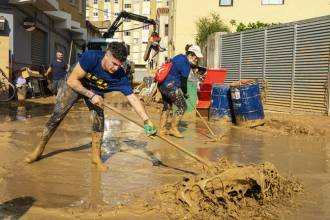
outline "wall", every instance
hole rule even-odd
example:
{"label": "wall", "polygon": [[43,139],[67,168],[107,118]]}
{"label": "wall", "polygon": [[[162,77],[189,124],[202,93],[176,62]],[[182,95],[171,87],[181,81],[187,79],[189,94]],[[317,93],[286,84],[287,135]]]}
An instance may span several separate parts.
{"label": "wall", "polygon": [[283,23],[321,16],[328,15],[330,11],[330,2],[327,0],[316,0],[312,1],[308,0],[299,0],[294,1],[286,0],[284,5],[261,5],[261,0],[234,0],[234,7],[219,7],[219,0],[170,0],[170,11],[173,15],[171,24],[173,25],[172,28],[174,45],[173,51],[171,51],[172,55],[183,52],[186,44],[194,41],[194,37],[196,33],[195,28],[195,23],[199,17],[206,16],[213,12],[219,13],[222,19],[228,24],[231,19],[234,19],[238,22],[242,22],[244,23],[260,21],[270,23]]}
{"label": "wall", "polygon": [[227,69],[227,75],[225,83],[230,83],[242,79],[255,79],[259,81],[260,85],[264,90],[265,108],[276,111],[297,112],[301,111],[322,114],[330,114],[329,101],[329,87],[330,77],[329,73],[330,63],[330,15],[317,18],[310,19],[274,26],[269,28],[236,33],[224,34],[218,38],[220,49],[218,56],[220,67]]}
{"label": "wall", "polygon": [[[167,45],[168,40],[168,36],[165,36],[165,24],[168,24],[168,14],[162,13],[161,13],[158,18],[159,24],[159,35],[161,38],[160,46],[163,48],[169,49],[168,48],[168,43]],[[156,65],[159,66],[165,61],[165,57],[168,57],[167,51],[163,51],[165,52],[159,52],[158,59],[158,61]]]}
{"label": "wall", "polygon": [[0,31],[0,36],[9,36],[10,38],[9,45],[10,50],[13,50],[13,32],[14,26],[13,22],[14,18],[12,12],[12,10],[10,8],[4,7],[0,5],[0,16],[1,16],[5,17],[6,21],[5,31]]}
{"label": "wall", "polygon": [[[85,22],[86,4],[86,0],[81,0],[83,1],[77,0],[75,0],[75,4],[71,4],[68,0],[58,0],[59,4],[59,9],[71,14],[71,19],[80,23],[80,27],[85,27]],[[79,10],[79,4],[82,3],[82,9],[80,14]]]}

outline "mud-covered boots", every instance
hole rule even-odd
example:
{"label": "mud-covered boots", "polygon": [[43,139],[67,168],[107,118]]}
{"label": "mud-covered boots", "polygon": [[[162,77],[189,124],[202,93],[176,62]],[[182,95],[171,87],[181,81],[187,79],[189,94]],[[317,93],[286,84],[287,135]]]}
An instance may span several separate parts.
{"label": "mud-covered boots", "polygon": [[45,148],[45,147],[53,133],[47,129],[45,129],[42,134],[41,140],[40,141],[36,148],[34,149],[32,153],[28,154],[29,155],[25,157],[24,160],[27,163],[32,163],[40,159]]}
{"label": "mud-covered boots", "polygon": [[174,115],[171,124],[171,128],[169,130],[169,134],[178,138],[183,138],[183,136],[178,129],[180,121],[182,117],[181,115]]}
{"label": "mud-covered boots", "polygon": [[48,141],[47,139],[47,141],[43,140],[41,140],[38,145],[34,150],[32,153],[28,154],[29,155],[25,157],[24,160],[27,163],[32,163],[40,159],[43,152]]}
{"label": "mud-covered boots", "polygon": [[158,133],[161,135],[167,135],[168,133],[167,127],[166,127],[168,115],[169,115],[169,111],[164,111],[161,113],[160,120],[160,121]]}
{"label": "mud-covered boots", "polygon": [[104,165],[101,159],[101,148],[103,133],[101,132],[93,132],[92,135],[92,164],[93,164],[101,171],[105,171],[109,168],[108,167]]}

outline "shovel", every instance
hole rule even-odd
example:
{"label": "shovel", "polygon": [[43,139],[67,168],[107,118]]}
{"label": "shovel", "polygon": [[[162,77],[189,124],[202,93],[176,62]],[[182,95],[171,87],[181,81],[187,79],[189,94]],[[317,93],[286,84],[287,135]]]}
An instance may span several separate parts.
{"label": "shovel", "polygon": [[[187,150],[183,147],[175,143],[169,139],[163,136],[156,134],[156,138],[157,137],[164,141],[168,143],[177,149],[181,151],[187,155],[201,163],[201,164],[207,166],[205,167],[211,168],[211,164],[207,161],[201,158],[195,154]],[[134,123],[139,126],[139,127],[144,128],[143,125],[142,125],[129,117],[116,108],[108,104],[103,104],[105,107],[113,111],[129,121]]]}
{"label": "shovel", "polygon": [[224,136],[225,135],[215,135],[215,134],[204,118],[202,116],[195,106],[192,104],[190,100],[186,101],[193,107],[199,117],[207,128],[210,133],[212,136],[211,140],[205,142],[216,142],[221,140]]}

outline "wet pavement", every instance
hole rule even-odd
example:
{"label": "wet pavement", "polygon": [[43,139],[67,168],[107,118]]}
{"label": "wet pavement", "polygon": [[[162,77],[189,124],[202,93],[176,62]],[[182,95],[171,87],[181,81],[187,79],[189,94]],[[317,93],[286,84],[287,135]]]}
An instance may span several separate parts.
{"label": "wet pavement", "polygon": [[[52,100],[26,105],[24,113],[17,107],[0,106],[0,219],[10,216],[25,219],[89,219],[167,219],[163,216],[159,216],[151,210],[145,214],[135,202],[149,199],[153,190],[167,183],[171,183],[201,171],[202,167],[197,162],[166,143],[148,138],[144,134],[142,129],[113,113],[106,111],[105,133],[102,154],[102,158],[109,167],[109,171],[101,173],[91,166],[90,157],[91,139],[90,135],[91,127],[88,110],[82,102],[77,103],[64,120],[47,146],[43,157],[39,162],[29,165],[21,161],[36,145],[52,108]],[[292,212],[283,219],[330,219],[330,140],[324,137],[286,136],[274,136],[268,133],[258,133],[252,130],[212,124],[212,128],[218,133],[227,134],[221,142],[205,144],[207,131],[198,119],[196,123],[191,121],[182,123],[184,139],[170,138],[192,152],[214,161],[223,156],[231,160],[246,164],[268,161],[274,164],[283,176],[293,175],[301,179],[305,192],[299,199],[297,208],[284,212]],[[136,116],[127,103],[117,102],[110,103],[121,110],[127,115],[137,120]],[[156,158],[162,162],[162,166],[152,166]],[[157,114],[152,114],[153,121],[157,122]]]}
{"label": "wet pavement", "polygon": [[0,102],[0,122],[25,120],[29,118],[47,115],[50,111],[51,112],[53,108],[53,104],[47,103],[36,103],[32,101],[29,101],[22,105],[17,102]]}

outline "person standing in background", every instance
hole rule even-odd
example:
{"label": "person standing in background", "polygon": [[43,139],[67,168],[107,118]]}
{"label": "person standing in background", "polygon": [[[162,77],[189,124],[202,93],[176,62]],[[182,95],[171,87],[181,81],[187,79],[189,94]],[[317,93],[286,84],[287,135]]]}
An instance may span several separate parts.
{"label": "person standing in background", "polygon": [[63,52],[58,50],[56,53],[56,59],[53,61],[51,63],[45,74],[45,75],[47,78],[49,74],[52,73],[52,81],[49,85],[48,87],[51,92],[55,95],[57,95],[58,90],[63,83],[64,83],[66,79],[67,71],[69,68],[69,66],[64,60]]}

